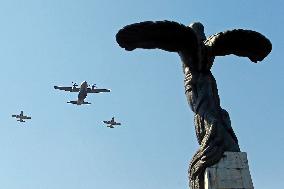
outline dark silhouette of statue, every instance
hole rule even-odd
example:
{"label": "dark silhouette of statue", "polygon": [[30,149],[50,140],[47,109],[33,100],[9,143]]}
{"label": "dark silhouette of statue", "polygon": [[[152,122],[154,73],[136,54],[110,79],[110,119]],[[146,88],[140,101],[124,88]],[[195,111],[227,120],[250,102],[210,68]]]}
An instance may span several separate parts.
{"label": "dark silhouette of statue", "polygon": [[216,81],[210,70],[213,64],[215,56],[223,56],[232,54],[243,57],[247,57],[253,62],[261,61],[270,53],[272,46],[269,40],[258,32],[249,30],[237,29],[218,33],[207,38],[204,33],[204,26],[200,23],[192,23],[189,27],[172,21],[159,21],[155,22],[147,21],[126,26],[117,33],[116,38],[119,45],[129,51],[133,50],[137,48],[152,49],[158,48],[164,50],[178,53],[181,59],[183,64],[185,92],[188,102],[194,114],[195,129],[198,142],[200,147],[193,157],[190,164],[189,173],[190,185],[191,189],[204,189],[204,172],[206,168],[218,162],[222,158],[224,151],[239,152],[240,150],[237,138],[231,126],[230,118],[228,112],[221,108]]}

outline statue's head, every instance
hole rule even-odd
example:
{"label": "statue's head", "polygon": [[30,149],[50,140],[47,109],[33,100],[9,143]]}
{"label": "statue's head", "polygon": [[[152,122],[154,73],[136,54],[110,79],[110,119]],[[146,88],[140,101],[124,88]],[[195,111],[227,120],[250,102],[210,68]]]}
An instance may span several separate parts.
{"label": "statue's head", "polygon": [[206,40],[206,37],[204,31],[204,26],[199,22],[195,22],[191,24],[190,23],[189,27],[192,28],[197,35],[201,40],[202,41]]}

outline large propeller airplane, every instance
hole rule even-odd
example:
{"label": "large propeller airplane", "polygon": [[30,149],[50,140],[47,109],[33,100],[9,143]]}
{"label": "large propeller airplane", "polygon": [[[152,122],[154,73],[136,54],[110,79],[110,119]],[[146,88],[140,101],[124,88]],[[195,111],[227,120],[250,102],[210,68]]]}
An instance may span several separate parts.
{"label": "large propeller airplane", "polygon": [[21,111],[19,115],[15,114],[17,115],[12,115],[13,118],[14,116],[17,120],[17,121],[21,122],[25,122],[24,118],[25,119],[31,119],[31,117],[23,115],[23,111]]}
{"label": "large propeller airplane", "polygon": [[57,89],[72,92],[79,92],[78,95],[78,99],[74,101],[70,101],[66,103],[69,103],[77,105],[87,104],[91,104],[91,103],[84,101],[87,96],[88,93],[94,93],[109,92],[112,90],[108,89],[102,89],[96,88],[96,85],[89,86],[87,82],[85,81],[83,81],[80,86],[80,87],[75,83],[72,82],[74,86],[70,87],[54,86],[55,89]]}
{"label": "large propeller airplane", "polygon": [[121,123],[115,121],[113,116],[112,119],[109,121],[103,121],[103,123],[107,124],[107,127],[111,128],[115,128],[113,127],[116,126],[121,125]]}

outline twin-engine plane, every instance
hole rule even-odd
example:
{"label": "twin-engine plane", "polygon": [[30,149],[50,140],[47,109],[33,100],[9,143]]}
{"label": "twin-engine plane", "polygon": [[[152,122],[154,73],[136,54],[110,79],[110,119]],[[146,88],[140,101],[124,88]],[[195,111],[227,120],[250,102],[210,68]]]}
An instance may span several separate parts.
{"label": "twin-engine plane", "polygon": [[13,118],[14,116],[17,120],[17,121],[21,122],[25,122],[24,118],[25,119],[30,119],[32,118],[23,114],[23,111],[21,111],[19,115],[15,114],[17,115],[12,115]]}
{"label": "twin-engine plane", "polygon": [[109,92],[112,90],[108,89],[102,89],[96,88],[96,86],[95,84],[90,87],[86,81],[83,81],[80,86],[80,87],[75,83],[72,82],[74,86],[70,87],[54,86],[55,89],[57,89],[72,92],[79,92],[78,95],[78,99],[74,101],[70,101],[66,102],[69,103],[77,105],[88,104],[92,104],[89,102],[84,101],[87,96],[88,93],[96,93]]}

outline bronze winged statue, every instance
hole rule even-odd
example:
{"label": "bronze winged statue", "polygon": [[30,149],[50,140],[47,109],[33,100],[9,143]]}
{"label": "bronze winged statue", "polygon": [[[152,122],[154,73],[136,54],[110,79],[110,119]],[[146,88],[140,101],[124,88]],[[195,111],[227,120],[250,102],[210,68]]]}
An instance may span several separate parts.
{"label": "bronze winged statue", "polygon": [[198,22],[187,26],[171,21],[148,21],[137,23],[126,26],[119,31],[116,36],[116,40],[120,46],[128,51],[131,51],[137,48],[150,49],[158,48],[166,51],[178,53],[182,61],[185,78],[184,80],[185,92],[188,102],[194,114],[195,129],[198,142],[200,147],[193,157],[190,164],[189,171],[190,189],[204,189],[204,172],[206,168],[218,162],[222,158],[224,151],[239,152],[240,150],[237,138],[231,126],[230,118],[228,112],[221,108],[216,81],[210,70],[216,56],[223,56],[232,54],[243,57],[248,57],[252,62],[256,63],[263,60],[270,52],[272,48],[272,44],[266,37],[259,33],[251,30],[236,29],[218,33],[207,38],[204,33],[204,28],[202,24]]}

